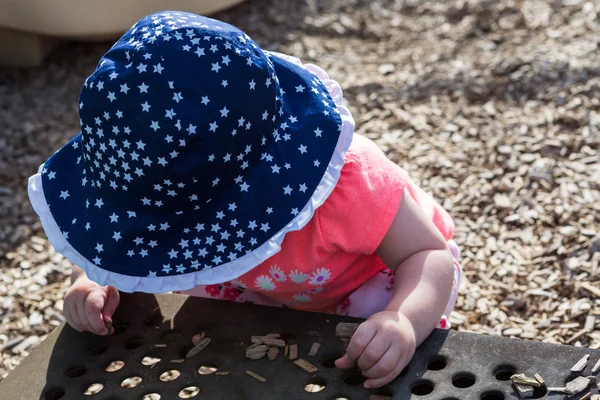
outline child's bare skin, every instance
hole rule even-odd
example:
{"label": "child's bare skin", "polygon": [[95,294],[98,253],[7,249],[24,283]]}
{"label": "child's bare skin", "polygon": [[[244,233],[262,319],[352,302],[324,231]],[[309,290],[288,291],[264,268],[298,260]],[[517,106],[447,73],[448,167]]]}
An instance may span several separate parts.
{"label": "child's bare skin", "polygon": [[112,317],[119,303],[120,297],[118,290],[111,286],[102,286],[88,279],[81,268],[74,266],[72,276],[72,284],[68,291],[64,300],[64,314],[69,324],[75,329],[80,332],[87,331],[99,335],[106,335],[113,332],[114,328],[107,329],[106,322],[112,322]]}

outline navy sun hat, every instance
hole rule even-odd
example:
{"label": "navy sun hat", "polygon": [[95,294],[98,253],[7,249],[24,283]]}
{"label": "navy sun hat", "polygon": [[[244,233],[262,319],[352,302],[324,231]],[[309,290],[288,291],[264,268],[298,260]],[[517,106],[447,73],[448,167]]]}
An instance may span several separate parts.
{"label": "navy sun hat", "polygon": [[341,88],[320,68],[281,54],[264,51],[243,32],[228,24],[189,13],[163,12],[145,17],[128,30],[104,56],[83,86],[79,99],[81,132],[51,157],[29,181],[29,197],[54,248],[87,272],[89,278],[103,285],[110,284],[125,292],[141,291],[152,293],[191,289],[194,285],[219,283],[239,277],[278,252],[286,232],[302,229],[333,190],[344,162],[343,157],[352,139],[354,122],[347,108],[342,105]]}

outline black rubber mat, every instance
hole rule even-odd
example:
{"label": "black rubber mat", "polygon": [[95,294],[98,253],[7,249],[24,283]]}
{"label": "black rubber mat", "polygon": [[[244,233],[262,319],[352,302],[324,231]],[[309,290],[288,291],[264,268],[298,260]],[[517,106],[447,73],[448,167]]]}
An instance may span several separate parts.
{"label": "black rubber mat", "polygon": [[[436,330],[418,350],[410,364],[394,382],[379,390],[365,390],[362,385],[364,379],[358,370],[340,370],[333,367],[333,360],[343,353],[344,345],[334,332],[338,322],[352,319],[320,314],[193,298],[177,295],[136,295],[122,295],[122,301],[115,318],[116,335],[102,338],[91,334],[80,334],[65,326],[58,329],[0,384],[0,399],[13,399],[174,400],[182,398],[221,400],[301,400],[367,399],[374,394],[398,399],[449,400],[493,400],[518,398],[508,377],[514,372],[539,373],[550,386],[562,386],[572,376],[569,368],[585,354],[591,356],[585,375],[600,357],[600,351],[452,331]],[[297,344],[299,357],[318,367],[317,373],[309,374],[284,357],[283,350],[273,362],[265,359],[252,361],[245,358],[245,348],[250,345],[250,335],[264,335],[278,332],[290,344]],[[186,360],[185,355],[192,346],[191,336],[201,332],[212,339],[210,345],[198,355]],[[554,393],[549,396],[544,388],[535,391],[533,398],[564,399],[565,395]],[[314,341],[322,344],[317,356],[309,357],[308,353]],[[263,384],[246,374],[247,369],[263,377],[268,381]],[[91,384],[94,394],[84,394]],[[323,389],[317,392],[309,392],[305,389]],[[216,374],[225,371],[231,372],[225,376]]]}

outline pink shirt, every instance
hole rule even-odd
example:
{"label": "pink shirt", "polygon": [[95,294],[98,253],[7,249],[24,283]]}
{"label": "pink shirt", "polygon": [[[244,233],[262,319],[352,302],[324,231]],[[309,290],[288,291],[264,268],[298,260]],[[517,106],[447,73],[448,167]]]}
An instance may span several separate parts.
{"label": "pink shirt", "polygon": [[411,181],[406,172],[388,159],[375,143],[365,137],[355,134],[351,145],[345,157],[345,163],[339,181],[330,196],[322,206],[317,209],[313,218],[303,229],[286,234],[279,253],[231,283],[262,293],[277,301],[297,309],[325,311],[332,309],[355,290],[387,266],[374,254],[394,219],[405,188],[431,219],[446,239],[451,240],[454,230],[454,223],[444,209]]}

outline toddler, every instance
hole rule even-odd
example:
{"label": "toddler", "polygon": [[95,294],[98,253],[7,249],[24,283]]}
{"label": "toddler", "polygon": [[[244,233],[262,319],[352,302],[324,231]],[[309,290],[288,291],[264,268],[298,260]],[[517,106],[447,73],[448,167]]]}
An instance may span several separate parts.
{"label": "toddler", "polygon": [[240,30],[222,22],[183,12],[162,12],[140,19],[107,53],[84,84],[79,99],[81,132],[46,161],[29,181],[29,197],[53,246],[74,264],[71,287],[64,301],[64,314],[73,329],[105,335],[119,301],[119,292],[170,292],[367,318],[352,338],[345,355],[335,362],[339,368],[359,367],[367,379],[364,387],[379,388],[395,378],[435,327],[448,328],[447,317],[455,303],[460,276],[457,247],[452,240],[454,224],[446,212],[409,179],[406,172],[387,159],[372,141],[354,134],[354,120],[343,103],[341,87],[320,68],[286,55],[265,51]]}

